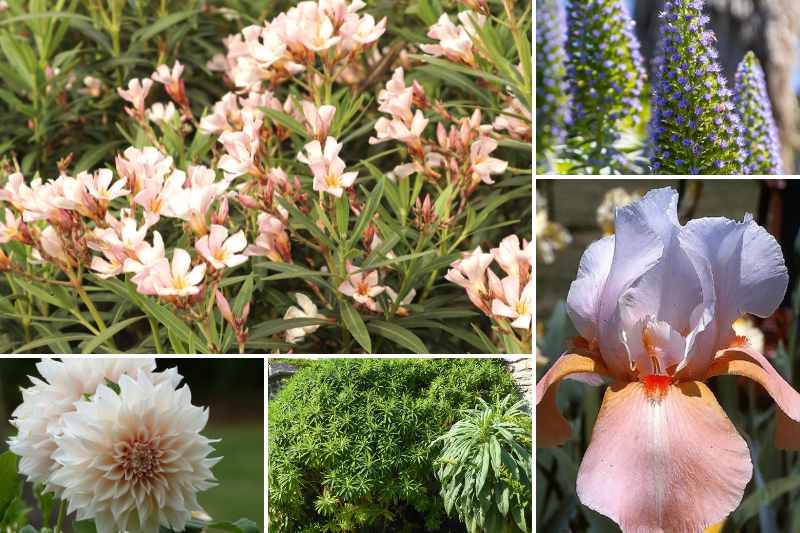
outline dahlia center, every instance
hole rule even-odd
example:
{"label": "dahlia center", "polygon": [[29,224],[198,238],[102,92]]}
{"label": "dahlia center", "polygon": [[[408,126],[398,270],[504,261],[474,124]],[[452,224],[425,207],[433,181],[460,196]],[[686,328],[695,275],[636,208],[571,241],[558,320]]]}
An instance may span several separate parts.
{"label": "dahlia center", "polygon": [[120,463],[127,478],[148,478],[155,474],[160,468],[160,460],[161,454],[159,448],[153,441],[148,440],[144,441],[141,440],[126,444],[119,458]]}
{"label": "dahlia center", "polygon": [[356,288],[356,291],[359,295],[367,297],[369,294],[370,286],[366,283],[359,283]]}

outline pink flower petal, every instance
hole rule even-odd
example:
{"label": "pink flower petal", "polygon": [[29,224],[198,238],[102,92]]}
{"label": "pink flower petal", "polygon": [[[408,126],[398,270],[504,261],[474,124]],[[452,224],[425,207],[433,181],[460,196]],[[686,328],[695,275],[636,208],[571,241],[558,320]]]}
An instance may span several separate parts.
{"label": "pink flower petal", "polygon": [[782,377],[762,354],[750,348],[744,346],[726,349],[718,352],[712,365],[708,371],[706,378],[719,375],[736,375],[746,377],[759,383],[773,399],[779,408],[778,425],[775,444],[778,448],[793,450],[800,450],[800,394],[788,383]]}
{"label": "pink flower petal", "polygon": [[617,385],[607,390],[593,432],[589,447],[578,470],[577,495],[584,505],[611,518],[626,532],[665,531],[676,533],[698,532],[720,521],[737,507],[753,471],[747,445],[725,414],[708,388],[702,382],[689,382],[650,389],[638,381],[622,387]]}
{"label": "pink flower petal", "polygon": [[589,374],[598,378],[608,375],[608,371],[601,361],[585,355],[573,354],[565,354],[558,358],[536,385],[536,441],[537,447],[553,447],[561,445],[568,440],[571,434],[571,427],[558,410],[556,399],[559,383],[564,379],[574,375],[584,375]]}

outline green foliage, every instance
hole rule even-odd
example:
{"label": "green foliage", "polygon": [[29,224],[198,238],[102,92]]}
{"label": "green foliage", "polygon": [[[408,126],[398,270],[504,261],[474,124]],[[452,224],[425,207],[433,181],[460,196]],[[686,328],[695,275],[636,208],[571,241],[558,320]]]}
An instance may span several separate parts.
{"label": "green foliage", "polygon": [[22,496],[22,482],[17,473],[17,457],[9,451],[0,454],[0,528],[4,531],[10,530],[14,531],[26,526],[28,511]]}
{"label": "green foliage", "polygon": [[442,483],[441,494],[448,515],[455,511],[471,533],[531,532],[531,520],[529,505],[532,493],[531,452],[532,438],[531,434],[532,422],[524,410],[525,400],[514,402],[511,396],[507,396],[492,406],[479,397],[479,405],[464,412],[463,418],[454,424],[447,433],[435,440],[433,445],[442,445],[442,450],[437,462],[436,478]]}
{"label": "green foliage", "polygon": [[480,397],[495,400],[516,392],[511,377],[498,360],[474,359],[390,360],[321,360],[300,370],[269,404],[269,526],[279,532],[344,531],[444,531],[463,530],[447,519],[433,470],[435,455],[429,444],[449,428],[457,418],[459,410],[471,407]]}

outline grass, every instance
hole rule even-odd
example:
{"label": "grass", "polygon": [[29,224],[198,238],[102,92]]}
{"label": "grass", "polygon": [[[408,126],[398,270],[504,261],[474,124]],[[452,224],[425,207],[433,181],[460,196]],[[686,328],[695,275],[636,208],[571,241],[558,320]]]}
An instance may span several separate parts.
{"label": "grass", "polygon": [[249,518],[258,524],[259,528],[263,531],[265,487],[263,475],[264,469],[264,451],[263,424],[259,419],[243,423],[210,425],[204,433],[211,438],[219,438],[223,440],[215,445],[218,452],[214,455],[224,457],[214,469],[219,485],[199,495],[200,503],[211,517],[216,520],[234,521],[240,518]]}

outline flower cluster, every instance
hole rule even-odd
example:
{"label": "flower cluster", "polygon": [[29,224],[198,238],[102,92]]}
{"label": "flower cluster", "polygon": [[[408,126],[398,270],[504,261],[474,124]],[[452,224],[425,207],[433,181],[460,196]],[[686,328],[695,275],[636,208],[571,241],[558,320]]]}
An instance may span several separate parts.
{"label": "flower cluster", "polygon": [[714,33],[705,29],[708,17],[702,14],[703,0],[668,0],[660,16],[661,22],[659,50],[654,64],[653,109],[651,126],[652,146],[651,166],[654,172],[668,174],[736,174],[742,172],[745,158],[743,128],[734,106],[733,95],[717,61],[718,53],[714,45]]}
{"label": "flower cluster", "polygon": [[215,485],[211,469],[220,459],[210,457],[213,442],[200,434],[208,421],[208,410],[192,405],[188,385],[179,386],[182,379],[175,368],[158,373],[154,359],[68,359],[63,361],[45,360],[36,365],[41,377],[31,377],[32,385],[22,390],[23,402],[12,414],[11,424],[19,431],[8,442],[11,451],[20,457],[19,470],[30,482],[43,484],[67,503],[68,513],[75,513],[77,520],[93,519],[99,533],[114,533],[118,531],[154,532],[162,526],[175,531],[182,531],[193,512],[202,512],[196,494]]}
{"label": "flower cluster", "polygon": [[[403,68],[398,68],[378,96],[379,110],[391,117],[380,117],[375,125],[376,135],[368,141],[373,144],[394,140],[404,144],[413,161],[394,167],[393,176],[403,178],[417,172],[421,173],[431,180],[436,181],[444,175],[448,183],[453,183],[469,194],[482,182],[488,184],[494,184],[493,175],[504,174],[508,163],[490,155],[499,145],[490,135],[494,126],[481,123],[482,114],[477,108],[471,116],[457,120],[438,103],[431,106],[421,86],[415,80],[410,86],[406,86]],[[429,122],[421,109],[432,109],[442,120],[437,123],[435,140],[424,136],[424,131]],[[449,130],[444,126],[445,121],[452,122]],[[505,127],[511,123],[503,122],[499,127]],[[411,106],[418,106],[415,112]]]}
{"label": "flower cluster", "polygon": [[481,27],[485,24],[486,17],[482,14],[471,11],[463,11],[456,15],[461,24],[453,24],[448,14],[443,13],[435,24],[431,26],[427,35],[431,38],[436,40],[438,44],[425,44],[419,45],[423,52],[439,57],[444,57],[453,62],[472,67],[476,66],[475,56],[473,48],[473,41],[477,34],[476,26]]}
{"label": "flower cluster", "polygon": [[609,167],[618,170],[625,167],[626,160],[613,146],[619,137],[619,131],[624,119],[630,119],[633,124],[638,124],[642,108],[640,97],[645,77],[638,42],[633,32],[634,24],[622,0],[589,0],[577,2],[570,2],[568,10],[568,33],[566,49],[568,56],[567,74],[573,110],[569,122],[569,136],[581,145],[588,140],[594,143],[586,163],[589,168],[602,169]]}
{"label": "flower cluster", "polygon": [[345,63],[374,43],[385,31],[386,19],[377,22],[370,14],[359,16],[358,11],[366,5],[360,0],[321,0],[302,2],[261,25],[252,25],[245,28],[239,33],[228,37],[224,42],[228,53],[215,56],[209,63],[209,69],[224,72],[225,76],[238,88],[260,91],[261,82],[268,82],[273,86],[308,70],[316,72],[317,60],[321,61],[325,75],[333,75],[336,66]]}
{"label": "flower cluster", "polygon": [[[152,146],[141,149],[130,147],[116,158],[117,180],[110,169],[101,169],[93,173],[81,172],[75,177],[62,173],[58,178],[44,182],[37,178],[27,185],[21,174],[13,174],[0,195],[0,201],[7,202],[4,241],[14,240],[33,246],[33,259],[54,264],[72,280],[82,267],[87,267],[104,279],[130,273],[139,293],[167,299],[180,306],[189,306],[200,292],[208,271],[214,277],[227,267],[237,266],[248,258],[239,254],[247,245],[242,231],[228,238],[226,192],[229,186],[227,180],[216,180],[216,172],[204,166],[189,166],[186,171],[174,168],[173,159]],[[188,251],[175,247],[169,262],[161,232],[153,229],[162,217],[176,219],[186,226],[194,237],[197,254],[194,263]],[[219,200],[220,209],[212,214],[212,205]]]}
{"label": "flower cluster", "polygon": [[745,174],[783,174],[783,167],[780,152],[778,131],[776,127],[761,65],[753,52],[748,52],[738,66],[736,74],[735,93],[735,106],[744,128]]}
{"label": "flower cluster", "polygon": [[[486,253],[479,247],[472,251],[464,254],[462,258],[452,263],[444,278],[464,288],[471,302],[488,316],[501,323],[508,322],[511,327],[526,330],[531,330],[534,305],[533,281],[531,277],[532,257],[532,248],[528,242],[520,239],[515,235],[509,235],[502,240],[499,246]],[[493,270],[489,268],[493,261],[497,263],[506,275],[502,278],[498,277]]]}
{"label": "flower cluster", "polygon": [[543,162],[556,145],[562,144],[566,136],[565,126],[570,114],[567,79],[566,78],[566,14],[563,4],[560,0],[537,0],[536,25],[536,130],[537,165],[541,167]]}

